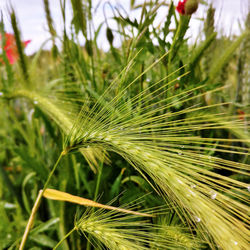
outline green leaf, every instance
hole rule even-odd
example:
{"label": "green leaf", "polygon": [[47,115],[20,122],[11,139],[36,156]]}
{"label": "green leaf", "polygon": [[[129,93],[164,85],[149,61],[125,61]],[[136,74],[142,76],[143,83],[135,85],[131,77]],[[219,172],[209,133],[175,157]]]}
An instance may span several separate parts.
{"label": "green leaf", "polygon": [[122,180],[122,184],[127,183],[125,182],[131,181],[135,183],[143,189],[143,190],[148,191],[152,189],[150,185],[146,180],[139,176],[137,176],[133,175],[135,176],[130,176],[125,178]]}
{"label": "green leaf", "polygon": [[134,8],[135,0],[130,0],[130,7],[132,10],[133,6]]}
{"label": "green leaf", "polygon": [[163,40],[165,40],[167,35],[169,34],[169,27],[171,23],[171,19],[174,14],[175,8],[174,9],[174,4],[172,1],[171,4],[169,8],[167,18],[164,24],[163,30],[164,38]]}
{"label": "green leaf", "polygon": [[53,248],[57,243],[57,242],[46,235],[42,234],[38,234],[40,235],[33,235],[35,236],[31,235],[30,234],[29,239],[37,243],[42,246],[47,247]]}
{"label": "green leaf", "polygon": [[31,180],[29,179],[31,179],[37,174],[34,172],[32,172],[28,174],[24,179],[22,185],[22,197],[24,205],[25,208],[28,214],[30,214],[31,210],[30,206],[30,202],[26,194],[25,189],[26,184]]}
{"label": "green leaf", "polygon": [[60,219],[57,217],[58,218],[53,218],[49,220],[44,223],[42,223],[38,226],[33,229],[30,233],[31,235],[35,235],[41,233],[50,229],[51,229],[51,227],[58,223],[59,223]]}
{"label": "green leaf", "polygon": [[120,190],[121,180],[122,180],[122,176],[126,168],[123,168],[120,173],[116,178],[111,187],[110,194],[110,199],[114,198],[115,197],[119,194]]}
{"label": "green leaf", "polygon": [[45,180],[47,178],[48,172],[48,171],[44,166],[36,157],[32,157],[28,152],[27,150],[27,146],[23,145],[15,148],[15,152],[21,159],[22,164],[24,168],[28,169],[32,169],[40,178]]}
{"label": "green leaf", "polygon": [[93,195],[93,191],[94,187],[91,187],[91,186],[87,178],[85,171],[80,167],[79,168],[79,175],[82,182],[84,186],[88,192],[89,196],[91,197]]}

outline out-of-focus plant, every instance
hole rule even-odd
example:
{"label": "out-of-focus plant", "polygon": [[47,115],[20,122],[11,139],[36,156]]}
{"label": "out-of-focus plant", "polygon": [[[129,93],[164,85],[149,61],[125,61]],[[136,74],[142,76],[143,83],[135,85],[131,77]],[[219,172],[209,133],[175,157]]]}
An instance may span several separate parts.
{"label": "out-of-focus plant", "polygon": [[[107,8],[111,8],[116,27],[109,27],[110,17],[95,30],[93,23],[95,12],[91,1],[71,0],[73,15],[71,30],[66,29],[65,1],[59,1],[64,25],[63,36],[59,38],[53,24],[48,1],[44,0],[44,8],[53,46],[51,50],[46,52],[42,48],[32,57],[25,56],[15,13],[11,12],[11,20],[18,53],[18,64],[10,65],[3,50],[3,57],[5,64],[1,66],[0,96],[1,100],[0,129],[0,155],[2,184],[0,185],[1,209],[3,216],[3,224],[0,242],[2,248],[27,247],[78,249],[96,247],[114,249],[198,249],[202,248],[243,249],[248,247],[248,213],[247,200],[249,192],[248,158],[250,141],[247,129],[249,116],[244,108],[244,117],[239,115],[227,94],[226,77],[222,77],[222,70],[235,61],[234,57],[239,46],[245,44],[249,34],[247,30],[233,40],[225,39],[228,44],[220,55],[216,57],[212,54],[220,49],[220,41],[213,27],[214,9],[210,6],[205,23],[204,39],[192,47],[185,36],[199,2],[191,0],[182,1],[175,7],[172,1],[168,4],[164,1],[151,1],[138,5],[131,0],[131,9],[139,11],[140,17],[133,20],[121,6],[103,5],[104,14]],[[106,37],[111,49],[105,53],[97,45],[97,40],[105,22],[106,26]],[[82,214],[72,203],[97,207]],[[166,9],[166,16],[159,25],[155,25],[157,12]],[[99,205],[107,203],[120,194],[112,206],[113,211],[105,212],[105,208],[111,209],[111,205]],[[86,39],[83,47],[76,41],[81,34]],[[114,47],[114,39],[121,39],[121,48]],[[7,34],[1,21],[1,35]],[[62,46],[61,51],[55,46],[59,40]],[[140,196],[144,196],[144,204],[137,200]],[[74,231],[80,232],[86,237],[79,237]],[[46,200],[42,197],[51,198],[62,202]]]}

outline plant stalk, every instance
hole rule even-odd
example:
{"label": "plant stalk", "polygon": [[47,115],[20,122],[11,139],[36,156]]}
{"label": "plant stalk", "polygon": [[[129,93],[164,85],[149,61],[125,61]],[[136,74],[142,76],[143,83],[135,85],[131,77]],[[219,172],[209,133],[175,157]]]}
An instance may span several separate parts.
{"label": "plant stalk", "polygon": [[58,248],[64,240],[70,236],[76,229],[76,227],[75,227],[67,233],[57,244],[53,249],[54,250]]}
{"label": "plant stalk", "polygon": [[98,194],[101,180],[102,172],[103,168],[104,158],[100,165],[100,167],[98,173],[97,181],[95,191],[94,197],[94,201],[98,200],[97,199]]}
{"label": "plant stalk", "polygon": [[22,240],[20,245],[19,250],[23,250],[28,237],[28,235],[32,227],[35,217],[37,211],[40,205],[42,197],[57,167],[62,157],[67,154],[67,150],[63,150],[65,151],[62,151],[53,168],[50,173],[44,186],[42,190],[40,190],[36,200],[33,206],[29,219],[25,229],[24,236],[23,234]]}
{"label": "plant stalk", "polygon": [[172,51],[176,44],[177,38],[179,37],[181,30],[182,24],[182,20],[181,18],[178,24],[177,30],[174,36],[173,41],[170,48],[168,58],[167,71],[167,75],[168,75],[170,71],[170,67],[172,59],[173,51]]}
{"label": "plant stalk", "polygon": [[[94,201],[98,200],[97,199],[98,194],[100,185],[100,184],[102,173],[104,160],[104,156],[103,159],[101,163],[100,164],[100,168],[98,172],[97,182],[96,185],[94,197]],[[90,240],[88,240],[87,243],[86,250],[90,250],[91,248]],[[90,236],[91,235],[88,235],[88,239]]]}

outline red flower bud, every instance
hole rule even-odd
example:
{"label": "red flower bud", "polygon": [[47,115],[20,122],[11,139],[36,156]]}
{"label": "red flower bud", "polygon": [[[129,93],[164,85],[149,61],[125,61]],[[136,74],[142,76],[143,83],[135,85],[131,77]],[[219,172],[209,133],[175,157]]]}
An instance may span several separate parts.
{"label": "red flower bud", "polygon": [[197,10],[199,2],[199,0],[183,0],[179,1],[177,6],[176,8],[178,12],[182,15],[191,15]]}

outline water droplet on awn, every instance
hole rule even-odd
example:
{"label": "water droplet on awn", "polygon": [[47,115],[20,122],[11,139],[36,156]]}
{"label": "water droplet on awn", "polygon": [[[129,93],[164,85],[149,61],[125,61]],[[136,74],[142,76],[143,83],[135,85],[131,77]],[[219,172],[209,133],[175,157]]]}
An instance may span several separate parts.
{"label": "water droplet on awn", "polygon": [[195,220],[196,222],[200,222],[202,220],[197,216],[195,216]]}
{"label": "water droplet on awn", "polygon": [[211,197],[210,195],[211,199],[215,200],[213,199],[216,199],[217,193],[215,192],[211,192]]}

